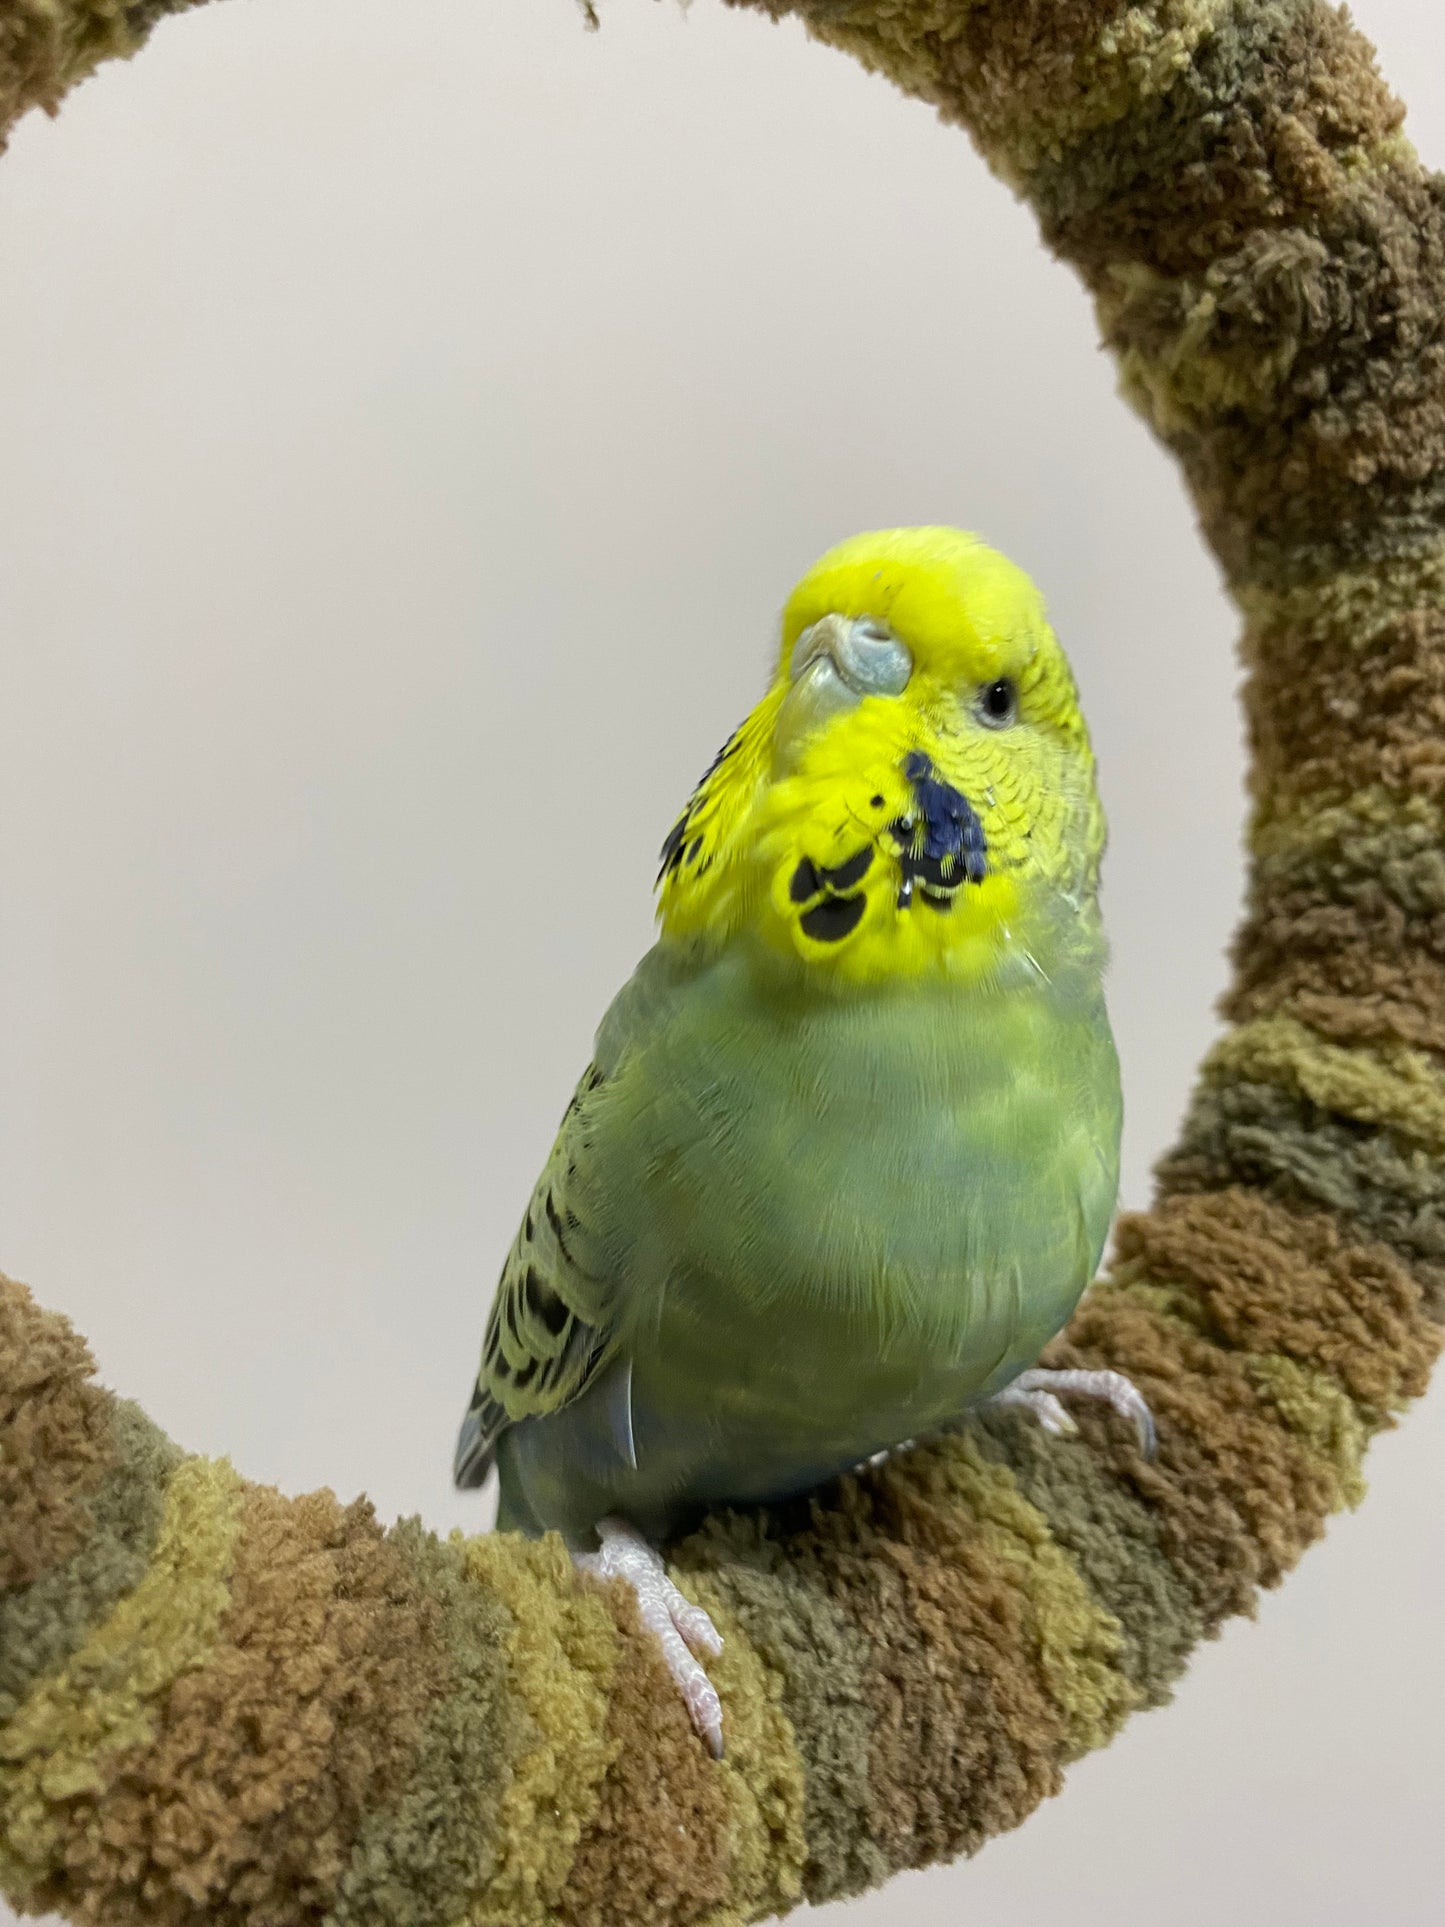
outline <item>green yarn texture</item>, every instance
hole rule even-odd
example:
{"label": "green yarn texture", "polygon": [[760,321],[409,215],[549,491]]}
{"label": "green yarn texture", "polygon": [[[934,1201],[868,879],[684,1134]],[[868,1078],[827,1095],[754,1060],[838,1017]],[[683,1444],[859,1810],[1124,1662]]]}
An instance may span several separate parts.
{"label": "green yarn texture", "polygon": [[[439,1538],[321,1493],[290,1499],[170,1445],[137,1409],[95,1386],[84,1341],[19,1285],[0,1279],[0,1887],[15,1906],[94,1922],[253,1927],[597,1927],[616,1921],[736,1927],[976,1848],[1058,1789],[1065,1765],[1168,1696],[1194,1644],[1284,1576],[1336,1509],[1359,1500],[1364,1447],[1427,1383],[1445,1304],[1445,183],[1422,170],[1367,44],[1342,10],[1311,0],[803,0],[784,12],[963,127],[1089,288],[1126,397],[1176,457],[1241,613],[1252,784],[1250,888],[1222,1039],[1207,1058],[1150,1211],[1120,1222],[1113,1259],[1047,1362],[1126,1371],[1156,1412],[1162,1449],[1150,1464],[1108,1414],[1080,1411],[1083,1444],[1054,1440],[1017,1415],[991,1415],[789,1507],[717,1515],[669,1552],[676,1576],[719,1623],[728,1758],[716,1764],[698,1744],[625,1589],[578,1576],[557,1540]],[[0,0],[0,130],[144,39],[172,6],[161,0]]]}

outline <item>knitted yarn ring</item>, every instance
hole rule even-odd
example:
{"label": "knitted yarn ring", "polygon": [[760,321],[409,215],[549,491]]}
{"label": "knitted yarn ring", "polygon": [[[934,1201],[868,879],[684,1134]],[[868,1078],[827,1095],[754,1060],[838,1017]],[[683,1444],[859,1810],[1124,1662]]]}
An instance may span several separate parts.
{"label": "knitted yarn ring", "polygon": [[[1086,1450],[1001,1413],[787,1509],[716,1517],[673,1551],[674,1573],[719,1623],[729,1755],[716,1765],[695,1741],[624,1590],[578,1578],[557,1541],[438,1538],[322,1492],[291,1500],[171,1445],[139,1411],[95,1386],[84,1342],[18,1285],[0,1282],[0,1886],[17,1906],[106,1922],[368,1923],[741,1922],[833,1897],[978,1846],[1059,1787],[1062,1766],[1168,1695],[1193,1645],[1284,1575],[1336,1508],[1358,1498],[1365,1443],[1425,1386],[1445,1314],[1445,983],[1445,187],[1421,168],[1363,38],[1319,0],[777,0],[770,4],[962,125],[1090,288],[1126,394],[1177,458],[1242,615],[1253,796],[1249,895],[1222,1040],[1208,1055],[1151,1211],[1121,1221],[1111,1271],[1090,1293],[1048,1362],[1127,1371],[1159,1418],[1160,1456],[1143,1463],[1124,1427],[1081,1409]],[[138,45],[179,0],[5,0],[0,6],[0,127]]]}

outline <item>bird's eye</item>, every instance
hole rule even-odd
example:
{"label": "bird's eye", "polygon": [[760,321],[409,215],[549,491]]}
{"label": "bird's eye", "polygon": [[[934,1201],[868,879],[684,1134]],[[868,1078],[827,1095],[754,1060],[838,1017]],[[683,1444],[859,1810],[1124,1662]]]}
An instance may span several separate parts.
{"label": "bird's eye", "polygon": [[989,727],[1004,728],[1010,725],[1018,718],[1018,690],[1013,678],[1002,677],[985,686],[981,692],[979,700],[979,718]]}

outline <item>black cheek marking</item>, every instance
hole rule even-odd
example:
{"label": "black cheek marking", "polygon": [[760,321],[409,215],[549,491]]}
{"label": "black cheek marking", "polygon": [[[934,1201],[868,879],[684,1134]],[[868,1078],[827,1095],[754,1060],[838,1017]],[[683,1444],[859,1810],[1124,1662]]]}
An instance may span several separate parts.
{"label": "black cheek marking", "polygon": [[540,1276],[534,1268],[529,1266],[524,1285],[524,1297],[528,1310],[544,1327],[551,1337],[557,1336],[565,1325],[569,1312],[564,1301]]}
{"label": "black cheek marking", "polygon": [[957,866],[959,873],[955,875],[955,859],[951,854],[940,857],[918,854],[910,857],[910,868],[915,878],[924,885],[930,885],[936,888],[953,888],[963,881],[961,864]]}
{"label": "black cheek marking", "polygon": [[822,887],[817,870],[811,860],[805,856],[800,860],[790,880],[789,893],[791,901],[796,904],[808,902],[819,894]]}
{"label": "black cheek marking", "polygon": [[802,915],[800,923],[805,934],[815,941],[828,943],[841,941],[855,930],[864,915],[865,899],[860,895],[840,898],[827,898]]}
{"label": "black cheek marking", "polygon": [[870,807],[874,809],[882,809],[885,805],[885,798],[880,794],[876,794],[870,798]]}
{"label": "black cheek marking", "polygon": [[860,882],[870,868],[873,858],[872,845],[866,845],[852,857],[839,866],[821,871],[821,875],[829,889],[838,892],[850,890]]}
{"label": "black cheek marking", "polygon": [[895,845],[895,853],[900,855],[912,848],[914,837],[914,818],[905,815],[894,818],[885,827],[883,833]]}

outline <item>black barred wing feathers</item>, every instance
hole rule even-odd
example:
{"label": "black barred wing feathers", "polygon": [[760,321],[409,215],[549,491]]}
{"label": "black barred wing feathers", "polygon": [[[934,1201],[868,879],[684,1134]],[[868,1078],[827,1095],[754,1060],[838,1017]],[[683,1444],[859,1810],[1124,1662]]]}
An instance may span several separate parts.
{"label": "black barred wing feathers", "polygon": [[589,1103],[604,1081],[594,1064],[580,1081],[505,1263],[487,1324],[480,1371],[458,1442],[453,1474],[459,1487],[480,1486],[490,1469],[497,1440],[509,1424],[531,1415],[556,1411],[576,1399],[615,1352],[609,1268],[588,1202],[586,1169],[590,1138]]}
{"label": "black barred wing feathers", "polygon": [[752,852],[751,819],[771,766],[773,724],[784,690],[781,685],[769,693],[725,743],[697,785],[663,843],[657,882],[663,926],[674,935],[690,935],[706,930],[721,938],[741,920],[737,900]]}

